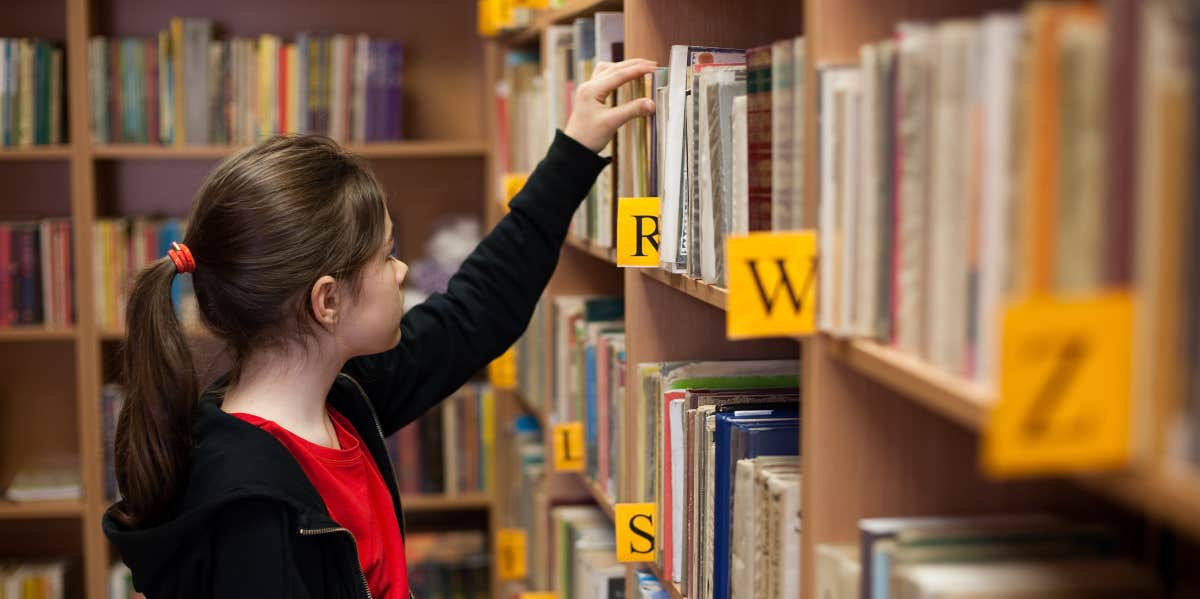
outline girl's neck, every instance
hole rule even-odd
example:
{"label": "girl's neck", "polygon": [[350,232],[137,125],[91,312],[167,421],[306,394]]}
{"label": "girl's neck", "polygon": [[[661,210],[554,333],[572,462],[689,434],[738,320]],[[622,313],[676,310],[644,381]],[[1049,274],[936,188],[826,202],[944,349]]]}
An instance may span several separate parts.
{"label": "girl's neck", "polygon": [[309,441],[323,445],[337,442],[330,439],[326,406],[327,395],[344,361],[333,358],[322,348],[312,347],[305,351],[298,348],[252,351],[242,362],[239,374],[226,392],[221,406],[224,411],[230,413],[248,413],[274,422],[293,433]]}

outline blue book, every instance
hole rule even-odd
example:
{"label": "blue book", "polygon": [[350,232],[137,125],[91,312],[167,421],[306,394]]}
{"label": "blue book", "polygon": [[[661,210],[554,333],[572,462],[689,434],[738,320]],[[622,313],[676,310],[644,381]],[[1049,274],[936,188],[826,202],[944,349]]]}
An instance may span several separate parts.
{"label": "blue book", "polygon": [[734,475],[737,460],[768,455],[799,455],[799,411],[790,407],[785,409],[741,410],[716,413],[715,444],[713,526],[713,599],[728,599],[730,594],[731,514]]}
{"label": "blue book", "polygon": [[[172,218],[163,220],[159,229],[158,242],[158,256],[166,256],[174,241],[183,241],[183,228],[180,220]],[[190,279],[186,280],[182,277],[177,276],[173,282],[171,292],[172,302],[177,316],[182,317],[181,310],[183,298],[191,289]]]}
{"label": "blue book", "polygon": [[585,384],[585,424],[584,428],[585,440],[586,472],[594,479],[598,462],[596,454],[598,425],[597,416],[597,383],[596,344],[588,342],[585,346],[584,352]]}

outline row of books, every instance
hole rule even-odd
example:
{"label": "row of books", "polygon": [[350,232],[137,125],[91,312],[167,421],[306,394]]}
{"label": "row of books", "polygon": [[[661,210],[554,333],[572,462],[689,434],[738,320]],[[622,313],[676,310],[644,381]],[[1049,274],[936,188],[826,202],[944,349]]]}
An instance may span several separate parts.
{"label": "row of books", "polygon": [[408,566],[409,586],[413,596],[434,599],[484,599],[492,597],[489,566],[491,557],[488,551],[486,534],[483,530],[471,531],[425,532],[409,532],[405,538],[405,555]]}
{"label": "row of books", "polygon": [[404,494],[426,494],[489,493],[494,483],[495,396],[492,388],[485,384],[476,383],[465,386],[421,417],[403,428],[388,439],[388,450],[396,469],[399,489]]}
{"label": "row of books", "polygon": [[[750,50],[673,45],[669,66],[620,88],[610,101],[620,104],[642,96],[656,100],[657,114],[627,123],[604,153],[616,159],[600,176],[573,223],[573,233],[601,247],[613,247],[617,197],[657,196],[662,199],[661,261],[664,268],[717,284],[724,284],[724,239],[728,234],[804,228],[803,191],[803,39],[797,37]],[[528,172],[540,157],[555,129],[565,126],[575,88],[589,78],[595,62],[623,59],[623,22],[621,13],[602,13],[567,25],[547,27],[540,56],[529,52],[510,52],[504,79],[496,92],[501,168],[513,172]]]}
{"label": "row of books", "polygon": [[63,50],[47,40],[24,38],[0,38],[0,147],[28,146],[39,144],[57,144],[63,142]]}
{"label": "row of books", "polygon": [[88,73],[92,96],[92,138],[98,142],[182,144],[249,144],[282,133],[321,133],[342,141],[358,142],[402,139],[403,47],[399,41],[373,39],[366,35],[303,33],[290,42],[274,34],[214,40],[212,20],[199,18],[172,19],[168,28],[152,38],[111,38],[96,36],[90,39]]}
{"label": "row of books", "polygon": [[822,544],[816,547],[816,583],[819,597],[833,599],[896,599],[988,597],[998,599],[1025,597],[1160,597],[1164,589],[1154,572],[1123,556],[1118,536],[1111,530],[1098,525],[1074,522],[1045,514],[1002,514],[982,516],[875,518],[861,520],[859,542]]}
{"label": "row of books", "polygon": [[[1200,319],[1192,301],[1200,287],[1200,270],[1195,268],[1200,211],[1191,195],[1195,170],[1171,157],[1192,156],[1195,144],[1197,60],[1185,51],[1192,39],[1195,10],[1175,11],[1167,2],[1119,1],[1104,3],[1036,2],[1023,11],[933,23],[902,22],[893,38],[861,47],[859,63],[819,66],[820,260],[819,327],[834,334],[872,338],[929,362],[941,370],[997,387],[1003,306],[1030,298],[1085,299],[1131,293],[1133,336],[1122,348],[1133,366],[1135,452],[1161,446],[1170,458],[1200,465],[1200,377],[1193,376],[1200,361]],[[1154,439],[1141,432],[1166,431]]]}
{"label": "row of books", "polygon": [[0,563],[0,596],[9,599],[62,599],[65,595],[65,580],[68,564],[65,559],[56,561],[15,563]]}
{"label": "row of books", "polygon": [[64,327],[72,325],[75,320],[73,297],[73,264],[71,226],[69,219],[44,219],[40,221],[0,222],[0,327],[19,325],[44,325],[52,327]]}
{"label": "row of books", "polygon": [[[98,326],[102,329],[123,329],[125,324],[125,310],[133,280],[139,272],[149,264],[167,255],[173,242],[182,240],[186,224],[181,218],[145,218],[100,218],[94,223],[93,243],[94,287],[93,292]],[[197,325],[199,318],[189,276],[177,277],[172,287],[172,298],[178,315],[185,326]]]}
{"label": "row of books", "polygon": [[[739,521],[744,538],[764,540],[752,532],[758,512],[750,498],[758,496],[749,485],[756,484],[769,461],[760,462],[738,477],[741,462],[764,456],[799,456],[799,363],[791,360],[714,362],[696,361],[637,364],[637,386],[628,409],[638,416],[633,430],[626,432],[627,450],[647,459],[635,461],[635,471],[628,474],[631,496],[640,501],[656,503],[660,517],[655,559],[665,578],[679,585],[685,596],[707,599],[729,598],[735,521]],[[744,545],[740,561],[762,563],[781,554],[774,546],[769,553]],[[778,539],[781,547],[799,548],[798,532]],[[795,487],[795,515],[798,519],[798,469],[789,467]],[[790,594],[798,591],[798,580],[792,580]],[[748,504],[734,506],[739,494]]]}

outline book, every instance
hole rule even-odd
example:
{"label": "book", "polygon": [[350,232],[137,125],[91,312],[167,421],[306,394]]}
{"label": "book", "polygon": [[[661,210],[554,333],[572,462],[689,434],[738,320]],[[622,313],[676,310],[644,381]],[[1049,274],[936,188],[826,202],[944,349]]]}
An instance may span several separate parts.
{"label": "book", "polygon": [[21,502],[78,500],[82,497],[81,482],[78,465],[64,461],[47,461],[47,463],[21,468],[7,485],[4,497],[10,501]]}

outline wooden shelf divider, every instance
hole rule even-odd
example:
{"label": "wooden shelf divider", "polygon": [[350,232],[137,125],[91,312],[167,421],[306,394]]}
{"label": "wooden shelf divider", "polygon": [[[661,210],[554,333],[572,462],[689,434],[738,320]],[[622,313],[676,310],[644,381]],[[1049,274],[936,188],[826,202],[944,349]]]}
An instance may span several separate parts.
{"label": "wooden shelf divider", "polygon": [[79,500],[21,502],[12,502],[0,499],[0,520],[33,519],[75,518],[83,516],[85,509],[84,501]]}
{"label": "wooden shelf divider", "polygon": [[639,270],[646,276],[678,291],[683,294],[699,300],[722,310],[726,310],[728,293],[726,289],[705,283],[682,274],[672,273],[660,269],[648,268]]}
{"label": "wooden shelf divider", "polygon": [[618,10],[623,4],[621,0],[568,0],[563,6],[557,9],[543,12],[533,17],[533,23],[521,29],[506,33],[496,38],[503,43],[517,46],[526,44],[540,39],[542,33],[549,25],[565,23],[579,17],[585,16],[601,10],[609,9]]}
{"label": "wooden shelf divider", "polygon": [[[343,146],[350,151],[363,157],[383,159],[403,158],[485,157],[488,152],[488,146],[485,140],[404,140],[391,142],[350,143]],[[167,146],[150,144],[106,144],[94,146],[92,153],[96,159],[161,160],[213,160],[222,159],[242,148],[226,145]]]}
{"label": "wooden shelf divider", "polygon": [[0,342],[39,341],[75,341],[78,331],[74,328],[49,328],[39,325],[22,325],[4,328],[0,328]]}
{"label": "wooden shelf divider", "polygon": [[430,494],[402,495],[402,505],[405,512],[467,511],[472,510],[485,510],[490,508],[492,501],[491,497],[485,493],[478,493],[452,494]]}
{"label": "wooden shelf divider", "polygon": [[65,160],[72,157],[74,150],[70,144],[55,144],[53,145],[41,145],[14,147],[6,147],[0,148],[0,161],[56,160]]}

